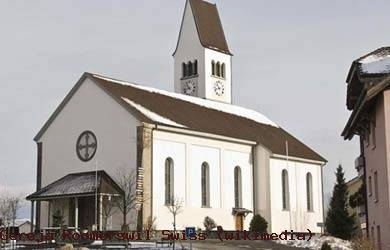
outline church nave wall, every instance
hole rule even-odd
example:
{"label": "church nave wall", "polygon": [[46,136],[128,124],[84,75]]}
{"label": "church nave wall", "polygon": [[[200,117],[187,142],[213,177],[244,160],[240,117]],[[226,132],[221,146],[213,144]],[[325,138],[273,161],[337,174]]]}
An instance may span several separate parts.
{"label": "church nave wall", "polygon": [[[242,188],[241,193],[242,207],[253,210],[253,198],[252,167],[251,146],[247,145],[219,140],[159,131],[154,130],[153,136],[153,215],[157,217],[157,227],[160,229],[171,229],[172,225],[172,216],[165,205],[165,162],[167,158],[172,159],[174,168],[174,196],[183,200],[184,209],[182,214],[178,215],[178,228],[183,228],[191,225],[203,228],[203,221],[205,216],[209,216],[226,229],[235,230],[235,221],[231,211],[234,206],[234,169],[237,165],[241,168]],[[209,206],[202,206],[202,182],[201,169],[203,163],[207,163],[209,170],[209,196],[210,202]],[[244,219],[244,228],[248,229],[249,223],[252,213]]]}

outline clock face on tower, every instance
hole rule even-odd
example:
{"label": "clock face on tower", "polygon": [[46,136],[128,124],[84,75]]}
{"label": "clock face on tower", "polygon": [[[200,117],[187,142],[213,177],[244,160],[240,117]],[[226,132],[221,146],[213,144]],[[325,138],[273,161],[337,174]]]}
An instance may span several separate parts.
{"label": "clock face on tower", "polygon": [[222,81],[218,80],[216,82],[215,80],[214,87],[214,92],[217,96],[221,96],[223,95],[225,90],[224,87],[224,83]]}
{"label": "clock face on tower", "polygon": [[193,79],[189,79],[182,82],[182,92],[187,95],[191,95],[192,96],[196,94],[197,88],[197,84],[195,80]]}

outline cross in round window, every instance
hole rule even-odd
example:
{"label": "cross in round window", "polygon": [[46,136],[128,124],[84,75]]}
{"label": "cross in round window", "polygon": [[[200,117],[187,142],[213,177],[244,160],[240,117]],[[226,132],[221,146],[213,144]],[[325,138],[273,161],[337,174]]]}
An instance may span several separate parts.
{"label": "cross in round window", "polygon": [[79,137],[78,137],[76,145],[76,151],[79,158],[81,160],[85,162],[91,160],[95,154],[97,149],[97,140],[95,135],[90,131],[83,131]]}

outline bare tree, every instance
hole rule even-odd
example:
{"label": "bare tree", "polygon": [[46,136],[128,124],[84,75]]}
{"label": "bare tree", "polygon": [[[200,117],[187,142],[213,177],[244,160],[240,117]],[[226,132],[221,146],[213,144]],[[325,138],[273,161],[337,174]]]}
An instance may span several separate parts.
{"label": "bare tree", "polygon": [[127,222],[127,216],[131,210],[135,208],[137,204],[137,197],[136,193],[137,183],[137,175],[135,170],[127,170],[123,168],[122,169],[118,169],[116,174],[116,178],[115,178],[118,185],[120,186],[124,193],[124,197],[121,198],[123,199],[117,199],[116,204],[117,207],[119,208],[123,215],[123,226],[127,227],[128,223]]}
{"label": "bare tree", "polygon": [[[167,205],[167,207],[169,211],[172,215],[173,217],[173,221],[174,233],[176,233],[176,216],[182,212],[183,204],[183,200],[176,197],[172,196],[170,200],[170,204]],[[173,249],[175,249],[175,243],[173,240]]]}
{"label": "bare tree", "polygon": [[108,218],[111,216],[116,213],[118,206],[118,200],[122,198],[117,196],[108,195],[103,197],[103,208],[101,212],[103,219],[103,231],[106,231],[107,229]]}
{"label": "bare tree", "polygon": [[15,221],[17,217],[17,213],[20,208],[21,203],[21,199],[20,196],[15,195],[11,195],[8,199],[10,214],[11,219],[12,223],[13,231],[15,228]]}

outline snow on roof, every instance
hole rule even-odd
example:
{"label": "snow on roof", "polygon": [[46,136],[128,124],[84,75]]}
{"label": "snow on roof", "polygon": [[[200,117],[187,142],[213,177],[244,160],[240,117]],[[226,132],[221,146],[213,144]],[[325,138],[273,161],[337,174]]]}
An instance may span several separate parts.
{"label": "snow on roof", "polygon": [[[279,127],[278,125],[259,112],[253,110],[230,104],[214,101],[204,99],[171,92],[150,87],[142,86],[124,81],[114,79],[105,77],[98,75],[93,74],[94,77],[124,85],[130,86],[154,93],[160,94],[185,101],[193,103],[207,108],[212,109],[231,114],[249,119],[262,124],[270,125],[275,127]],[[172,122],[174,122],[166,118],[160,116],[160,118],[166,119]],[[151,116],[150,119],[154,120]],[[182,127],[183,125],[178,124]],[[125,97],[121,99],[126,99]],[[140,109],[139,111],[143,113]],[[139,107],[143,107],[139,105]],[[152,113],[154,112],[148,111]]]}
{"label": "snow on roof", "polygon": [[122,97],[123,100],[139,111],[147,117],[152,120],[163,124],[170,125],[178,127],[186,127],[173,121],[167,118],[161,116],[138,104],[134,102],[127,98]]}
{"label": "snow on roof", "polygon": [[382,55],[372,54],[360,60],[359,62],[361,65],[361,69],[364,73],[373,74],[390,73],[390,55]]}

